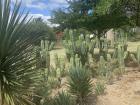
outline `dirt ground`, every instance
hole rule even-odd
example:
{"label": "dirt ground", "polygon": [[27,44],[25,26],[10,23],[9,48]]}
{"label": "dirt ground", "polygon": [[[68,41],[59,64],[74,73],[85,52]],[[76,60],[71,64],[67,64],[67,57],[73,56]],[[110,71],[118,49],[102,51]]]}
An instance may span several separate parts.
{"label": "dirt ground", "polygon": [[105,94],[100,96],[98,96],[97,103],[97,105],[140,105],[140,72],[138,71],[132,71],[134,70],[130,71],[126,74],[121,77],[121,80],[113,82],[115,83],[111,85],[107,85],[105,92]]}

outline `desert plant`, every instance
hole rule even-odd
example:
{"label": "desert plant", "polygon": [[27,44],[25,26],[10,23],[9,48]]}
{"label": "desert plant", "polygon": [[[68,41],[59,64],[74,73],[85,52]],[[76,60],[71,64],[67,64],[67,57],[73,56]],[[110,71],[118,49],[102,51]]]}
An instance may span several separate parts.
{"label": "desert plant", "polygon": [[133,64],[136,64],[133,66],[139,66],[140,64],[140,46],[138,46],[137,49],[138,50],[134,53],[129,53],[129,56],[133,62]]}
{"label": "desert plant", "polygon": [[76,55],[77,54],[78,54],[78,58],[79,57],[82,64],[84,66],[88,60],[88,53],[91,53],[92,54],[92,58],[94,54],[94,50],[96,46],[96,40],[94,39],[90,40],[90,39],[89,35],[85,35],[86,38],[85,39],[83,35],[79,36],[79,38],[77,39],[74,38],[74,35],[78,33],[74,33],[74,31],[72,30],[69,31],[70,40],[64,41],[63,40],[63,44],[66,49],[66,54],[69,61],[70,61],[70,58]]}
{"label": "desert plant", "polygon": [[28,13],[26,14],[20,13],[20,9],[21,3],[17,3],[15,4],[13,9],[9,8],[11,7],[11,0],[0,0],[0,101],[0,105],[23,105],[32,104],[31,97],[33,94],[34,96],[35,87],[38,85],[40,77],[39,70],[36,69],[36,62],[34,49],[33,44],[36,40],[40,37],[38,33],[31,34],[29,30],[31,29],[28,25],[30,18],[28,21]]}
{"label": "desert plant", "polygon": [[48,83],[52,89],[54,89],[60,86],[60,81],[59,83],[58,78],[53,77],[49,77],[48,79]]}
{"label": "desert plant", "polygon": [[90,73],[89,74],[88,70],[86,70],[80,67],[74,67],[70,69],[69,74],[70,78],[68,82],[69,90],[71,94],[77,97],[77,103],[78,101],[79,105],[84,105],[82,104],[86,103],[86,100],[88,97],[92,92],[92,86],[91,82]]}
{"label": "desert plant", "polygon": [[106,63],[106,62],[103,56],[100,56],[99,66],[98,71],[99,76],[103,76],[106,77],[108,73],[108,69]]}
{"label": "desert plant", "polygon": [[51,93],[51,89],[46,81],[46,83],[44,83],[44,81],[39,85],[41,86],[37,87],[36,91],[37,89],[36,94],[33,98],[33,102],[37,105],[45,105],[43,104],[47,102],[47,104],[50,100],[50,97],[49,97]]}
{"label": "desert plant", "polygon": [[130,54],[131,58],[132,58],[133,62],[137,63],[137,60],[134,54]]}
{"label": "desert plant", "polygon": [[119,63],[119,67],[122,73],[123,71],[124,73],[125,65],[124,60],[127,58],[128,54],[128,52],[124,50],[124,47],[123,46],[119,44],[118,46],[117,53],[117,59]]}
{"label": "desert plant", "polygon": [[58,56],[59,55],[55,53],[54,56],[55,67],[60,67],[60,60]]}
{"label": "desert plant", "polygon": [[139,65],[140,63],[140,46],[138,46],[137,49],[137,59]]}
{"label": "desert plant", "polygon": [[74,100],[73,100],[69,94],[63,91],[61,93],[57,93],[59,94],[52,100],[54,100],[53,105],[76,105]]}
{"label": "desert plant", "polygon": [[102,82],[97,82],[95,87],[95,91],[96,95],[100,95],[104,93],[105,89],[105,84]]}

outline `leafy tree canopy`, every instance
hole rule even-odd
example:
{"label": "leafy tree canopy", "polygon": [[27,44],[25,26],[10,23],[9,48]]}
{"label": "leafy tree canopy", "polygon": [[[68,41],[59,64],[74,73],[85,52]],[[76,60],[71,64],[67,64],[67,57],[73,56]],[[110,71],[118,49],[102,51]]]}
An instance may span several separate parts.
{"label": "leafy tree canopy", "polygon": [[54,11],[54,14],[51,21],[55,23],[60,24],[61,29],[70,28],[74,29],[77,28],[83,28],[83,27],[92,32],[95,30],[101,32],[99,33],[105,32],[103,31],[113,28],[117,28],[126,25],[139,25],[139,0],[70,0],[68,1],[69,7],[64,10],[61,9]]}

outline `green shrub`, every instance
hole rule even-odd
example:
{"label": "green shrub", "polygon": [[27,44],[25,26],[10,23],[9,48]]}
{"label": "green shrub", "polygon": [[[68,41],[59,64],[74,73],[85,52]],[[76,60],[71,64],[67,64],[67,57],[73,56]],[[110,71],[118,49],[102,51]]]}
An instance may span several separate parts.
{"label": "green shrub", "polygon": [[[31,27],[27,25],[29,24],[28,20],[30,20],[28,17],[28,13],[24,13],[24,11],[20,10],[21,8],[21,4],[17,2],[13,6],[11,3],[11,0],[0,0],[0,105],[29,105],[33,104],[32,101],[32,97],[37,89],[34,88],[38,87],[38,83],[40,82],[40,72],[41,71],[36,68],[36,60],[34,48],[34,43],[41,37],[39,33],[31,33],[29,32]],[[11,4],[12,5],[12,9],[11,6]]]}
{"label": "green shrub", "polygon": [[96,85],[95,89],[95,93],[96,95],[100,95],[104,93],[105,88],[105,84],[102,82],[97,82]]}
{"label": "green shrub", "polygon": [[92,90],[92,86],[91,82],[90,73],[86,70],[82,68],[78,67],[73,67],[75,68],[71,68],[69,72],[69,74],[70,78],[68,82],[69,90],[71,94],[77,97],[77,102],[81,105],[86,102],[86,98],[87,99],[90,94],[91,96]]}
{"label": "green shrub", "polygon": [[60,86],[60,81],[59,83],[58,78],[50,77],[48,79],[48,83],[52,89],[54,89]]}
{"label": "green shrub", "polygon": [[52,100],[54,100],[52,105],[76,105],[74,101],[71,97],[70,95],[65,92],[62,92],[57,95],[59,96],[57,96]]}

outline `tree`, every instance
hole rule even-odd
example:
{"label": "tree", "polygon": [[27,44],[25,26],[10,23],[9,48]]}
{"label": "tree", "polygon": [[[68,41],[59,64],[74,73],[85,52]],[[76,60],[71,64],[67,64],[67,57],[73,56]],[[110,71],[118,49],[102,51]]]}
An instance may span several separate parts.
{"label": "tree", "polygon": [[34,32],[34,34],[28,33],[31,31],[29,31],[32,27],[29,26],[28,13],[26,15],[21,12],[20,13],[20,9],[21,3],[17,3],[14,5],[14,9],[11,9],[11,4],[10,0],[0,0],[0,105],[26,105],[33,104],[30,96],[34,95],[35,88],[38,84],[40,81],[40,71],[36,69],[36,62],[34,49],[33,44],[35,41],[39,39],[40,35],[40,34]]}
{"label": "tree", "polygon": [[129,15],[129,17],[132,21],[132,22],[134,25],[139,27],[140,25],[140,0],[120,0],[120,5],[121,3],[124,11],[125,9],[125,11],[127,15],[128,17]]}
{"label": "tree", "polygon": [[[54,17],[52,18],[52,22],[58,22],[58,24],[64,28],[73,28],[71,29],[80,28],[84,28],[88,30],[96,35],[97,35],[99,42],[100,40],[100,45],[101,43],[100,38],[109,30],[113,28],[118,28],[125,25],[130,25],[129,18],[125,15],[125,11],[121,8],[120,2],[117,0],[70,0],[69,2],[68,0],[69,6],[66,11],[62,10],[56,11],[54,13]],[[59,16],[56,14],[60,14]],[[100,51],[101,53],[101,49],[100,47]],[[63,16],[62,14],[63,12]]]}
{"label": "tree", "polygon": [[[41,39],[45,39],[51,41],[55,41],[56,37],[55,39],[55,32],[54,34],[53,29],[48,26],[47,23],[44,22],[42,18],[35,18],[29,23],[29,27],[31,27],[31,29],[29,31],[30,35],[31,34],[37,33],[40,34]],[[40,44],[40,40],[39,41],[38,39],[37,44]]]}

